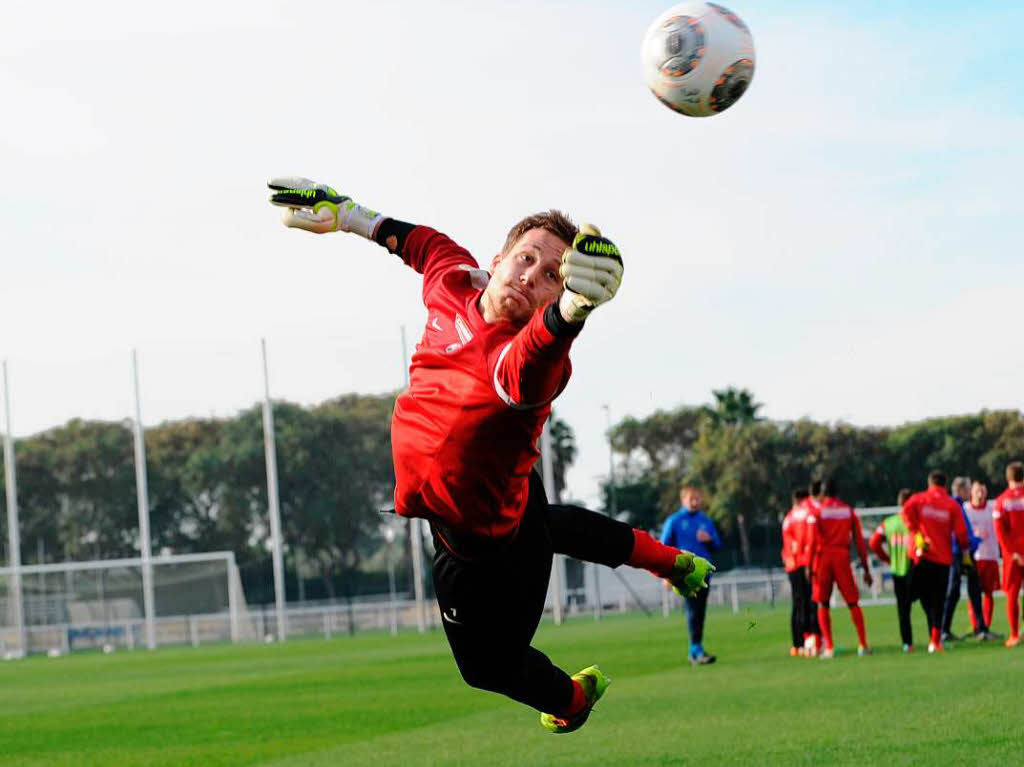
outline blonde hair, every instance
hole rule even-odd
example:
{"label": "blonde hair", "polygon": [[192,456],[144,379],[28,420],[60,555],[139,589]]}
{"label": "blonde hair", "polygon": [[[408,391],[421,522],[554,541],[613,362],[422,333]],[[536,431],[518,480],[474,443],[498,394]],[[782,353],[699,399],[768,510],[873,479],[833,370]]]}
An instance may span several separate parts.
{"label": "blonde hair", "polygon": [[681,498],[689,494],[694,494],[703,495],[701,489],[693,485],[689,484],[682,484],[679,493]]}

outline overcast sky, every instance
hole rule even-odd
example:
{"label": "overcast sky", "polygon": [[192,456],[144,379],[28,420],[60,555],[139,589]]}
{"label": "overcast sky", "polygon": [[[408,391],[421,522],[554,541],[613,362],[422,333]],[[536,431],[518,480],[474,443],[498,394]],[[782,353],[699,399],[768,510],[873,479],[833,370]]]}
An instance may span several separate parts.
{"label": "overcast sky", "polygon": [[592,502],[608,464],[603,403],[613,419],[709,401],[711,389],[734,384],[752,389],[768,417],[887,424],[989,408],[1020,408],[1024,209],[1024,90],[1021,86],[1023,9],[1015,2],[869,2],[726,1],[753,29],[758,65],[751,89],[731,111],[709,119],[684,118],[665,109],[645,89],[638,66],[642,33],[668,2],[540,2],[132,3],[6,2],[0,34],[0,216],[0,358],[9,361],[14,435],[29,435],[77,416],[119,420],[133,413],[130,349],[140,350],[144,423],[238,411],[262,395],[259,338],[268,339],[272,396],[309,404],[346,392],[380,393],[402,385],[400,327],[406,325],[411,347],[425,322],[416,275],[379,248],[351,235],[315,236],[282,228],[262,186],[272,174],[306,174],[396,218],[436,226],[489,262],[515,219],[553,206],[600,225],[625,253],[626,272],[619,297],[594,315],[574,347],[575,374],[555,409],[576,431],[581,455],[568,480],[571,495]]}

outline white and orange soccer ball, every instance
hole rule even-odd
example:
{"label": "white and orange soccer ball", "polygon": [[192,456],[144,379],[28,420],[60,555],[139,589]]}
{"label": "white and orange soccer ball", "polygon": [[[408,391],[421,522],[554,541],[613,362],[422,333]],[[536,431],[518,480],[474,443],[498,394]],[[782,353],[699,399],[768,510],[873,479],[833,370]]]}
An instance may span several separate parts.
{"label": "white and orange soccer ball", "polygon": [[702,117],[717,114],[729,108],[746,92],[755,71],[755,54],[752,36],[747,26],[735,13],[716,3],[694,0],[677,4],[660,15],[648,28],[642,46],[643,71],[646,84],[658,99],[672,110],[691,117]]}

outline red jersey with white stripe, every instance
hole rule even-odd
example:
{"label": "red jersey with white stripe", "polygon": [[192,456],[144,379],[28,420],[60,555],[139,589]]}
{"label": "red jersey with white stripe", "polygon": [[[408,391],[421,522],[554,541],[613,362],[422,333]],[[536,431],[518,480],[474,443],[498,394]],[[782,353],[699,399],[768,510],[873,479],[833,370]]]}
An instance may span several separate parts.
{"label": "red jersey with white stripe", "polygon": [[903,505],[901,515],[910,535],[916,537],[917,533],[921,532],[930,544],[920,556],[914,548],[914,562],[924,559],[943,565],[951,565],[953,560],[952,539],[954,534],[963,552],[969,548],[967,529],[962,508],[958,502],[949,495],[943,487],[932,486],[928,490],[914,494]]}
{"label": "red jersey with white stripe", "polygon": [[848,557],[849,547],[852,539],[863,566],[867,571],[867,551],[860,521],[854,512],[853,507],[836,498],[825,497],[817,507],[813,509],[808,518],[808,540],[813,556],[824,554],[837,555],[841,552],[844,557]]}
{"label": "red jersey with white stripe", "polygon": [[975,561],[999,561],[999,546],[995,531],[993,515],[993,504],[990,502],[977,509],[971,501],[967,500],[963,507],[972,528],[976,536],[980,541],[974,553]]}
{"label": "red jersey with white stripe", "polygon": [[998,496],[994,505],[993,514],[993,521],[997,537],[1003,552],[1004,560],[1009,560],[1014,553],[1024,556],[1024,487],[1009,488]]}
{"label": "red jersey with white stripe", "polygon": [[542,307],[523,327],[507,322],[485,323],[477,304],[489,278],[467,251],[433,228],[417,226],[407,236],[401,254],[405,262],[423,275],[423,300],[428,312],[427,325],[411,361],[409,388],[397,397],[392,422],[392,449],[396,479],[395,504],[398,515],[436,520],[457,531],[500,538],[514,532],[526,506],[529,474],[539,454],[537,446],[552,400],[563,390],[572,372],[568,355],[573,337],[555,337],[544,324]]}
{"label": "red jersey with white stripe", "polygon": [[805,504],[801,503],[791,508],[784,518],[782,525],[782,534],[783,546],[781,554],[786,572],[791,572],[800,567],[807,566],[810,558],[807,543],[806,524],[809,511]]}

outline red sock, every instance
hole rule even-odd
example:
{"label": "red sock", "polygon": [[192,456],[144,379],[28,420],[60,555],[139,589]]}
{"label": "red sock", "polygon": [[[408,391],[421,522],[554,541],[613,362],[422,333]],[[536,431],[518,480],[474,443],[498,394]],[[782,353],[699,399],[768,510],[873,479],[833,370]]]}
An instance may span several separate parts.
{"label": "red sock", "polygon": [[940,632],[939,628],[931,628],[930,631],[930,642],[937,646],[941,644],[941,639]]}
{"label": "red sock", "polygon": [[991,629],[994,604],[993,596],[989,593],[983,593],[982,598],[982,607],[985,626]]}
{"label": "red sock", "polygon": [[587,704],[586,696],[581,684],[576,680],[572,678],[573,690],[572,698],[566,710],[561,716],[561,718],[570,719],[583,711]]}
{"label": "red sock", "polygon": [[633,567],[646,569],[661,577],[666,577],[671,571],[674,565],[676,557],[681,551],[673,547],[667,546],[657,541],[644,531],[633,529],[634,543],[633,550],[627,564]]}
{"label": "red sock", "polygon": [[849,607],[851,619],[854,625],[858,639],[859,646],[867,647],[866,632],[864,619],[862,610],[858,603]]}
{"label": "red sock", "polygon": [[823,647],[833,649],[833,642],[831,626],[830,611],[828,607],[822,604],[819,604],[817,611],[819,625],[823,639]]}
{"label": "red sock", "polygon": [[972,628],[972,632],[977,632],[979,629],[977,616],[976,616],[974,611],[973,604],[968,600],[968,607],[969,617],[971,624]]}
{"label": "red sock", "polygon": [[1017,593],[1007,594],[1008,598],[1007,610],[1010,626],[1010,637],[1019,637],[1019,622],[1020,618]]}

